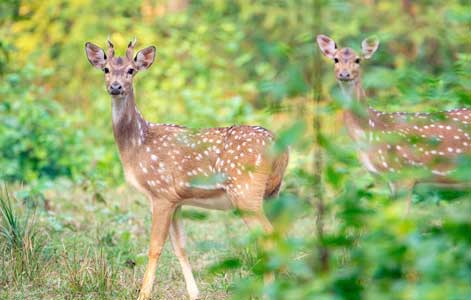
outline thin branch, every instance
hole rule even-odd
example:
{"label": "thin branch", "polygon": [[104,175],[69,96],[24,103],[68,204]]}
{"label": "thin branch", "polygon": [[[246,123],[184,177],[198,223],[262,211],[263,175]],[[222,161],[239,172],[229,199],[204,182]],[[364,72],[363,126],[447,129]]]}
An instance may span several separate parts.
{"label": "thin branch", "polygon": [[[322,131],[321,109],[320,111],[321,99],[322,78],[321,69],[321,59],[319,51],[315,51],[313,62],[314,77],[313,88],[313,98],[315,110],[315,115],[313,121],[313,128],[315,136],[315,145],[313,162],[314,164],[314,204],[317,210],[316,229],[319,242],[318,247],[320,267],[321,271],[327,271],[329,267],[329,255],[328,250],[324,245],[324,219],[325,213],[324,192],[322,179],[323,159],[323,152],[320,143],[320,139]],[[322,14],[321,13],[322,5],[321,0],[314,0],[314,16],[313,33],[316,35],[320,33],[322,20],[321,19]]]}

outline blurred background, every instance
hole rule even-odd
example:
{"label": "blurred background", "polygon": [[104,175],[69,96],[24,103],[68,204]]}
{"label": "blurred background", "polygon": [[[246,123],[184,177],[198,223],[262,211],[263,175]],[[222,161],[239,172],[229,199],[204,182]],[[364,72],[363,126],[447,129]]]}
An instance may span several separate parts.
{"label": "blurred background", "polygon": [[[319,32],[333,37],[339,45],[359,50],[362,39],[374,35],[380,39],[379,51],[364,66],[363,82],[374,108],[387,111],[436,111],[471,105],[471,8],[468,0],[377,1],[373,0],[332,1],[308,0],[253,1],[249,0],[223,1],[162,0],[120,1],[59,0],[39,1],[4,0],[0,2],[0,180],[3,185],[0,220],[0,299],[128,299],[135,296],[145,265],[149,223],[148,202],[125,185],[111,126],[111,99],[105,90],[103,74],[89,64],[83,47],[87,40],[103,47],[109,34],[120,56],[131,39],[136,36],[138,49],[155,44],[158,53],[153,67],[134,78],[137,104],[146,119],[162,123],[174,123],[195,128],[248,124],[261,125],[277,132],[281,147],[291,146],[292,153],[282,195],[267,208],[277,227],[277,248],[267,255],[256,252],[244,226],[235,213],[216,213],[186,208],[182,213],[188,226],[188,250],[204,299],[256,299],[262,293],[261,274],[273,269],[280,274],[275,284],[266,288],[272,299],[464,299],[471,297],[471,215],[470,194],[416,188],[412,213],[404,217],[405,201],[391,200],[385,183],[370,176],[357,162],[354,147],[343,126],[341,116],[342,102],[334,77],[331,62],[321,57],[314,39]],[[170,250],[166,251],[159,266],[154,299],[182,299],[186,295],[179,267]]]}

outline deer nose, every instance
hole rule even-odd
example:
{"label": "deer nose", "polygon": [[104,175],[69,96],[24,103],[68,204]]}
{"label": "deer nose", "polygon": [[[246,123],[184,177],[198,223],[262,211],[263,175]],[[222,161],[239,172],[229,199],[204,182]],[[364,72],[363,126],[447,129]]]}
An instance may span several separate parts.
{"label": "deer nose", "polygon": [[121,93],[122,89],[122,88],[121,84],[117,82],[113,82],[110,86],[110,93],[113,95],[117,95]]}
{"label": "deer nose", "polygon": [[351,76],[350,72],[347,71],[343,71],[339,73],[339,79],[342,80],[348,80],[352,77]]}

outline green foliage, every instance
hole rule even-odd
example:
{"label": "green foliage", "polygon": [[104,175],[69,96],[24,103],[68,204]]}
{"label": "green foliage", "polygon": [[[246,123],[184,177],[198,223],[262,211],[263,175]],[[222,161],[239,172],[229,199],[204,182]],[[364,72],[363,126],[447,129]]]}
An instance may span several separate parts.
{"label": "green foliage", "polygon": [[[253,272],[260,274],[275,270],[278,276],[276,282],[264,289],[261,276],[246,277],[234,287],[233,299],[246,299],[268,293],[270,299],[450,299],[465,299],[471,292],[469,282],[471,257],[469,253],[471,241],[467,233],[471,228],[469,216],[470,205],[469,201],[461,201],[454,207],[429,208],[429,214],[415,214],[411,217],[404,218],[401,204],[389,203],[379,206],[382,211],[378,211],[378,204],[373,201],[373,194],[360,187],[349,184],[344,192],[335,199],[338,210],[336,217],[338,222],[322,240],[317,240],[288,238],[276,235],[267,237],[276,246],[268,253],[262,252],[256,261],[268,259]],[[274,219],[277,232],[285,232],[287,227],[293,226],[296,218],[302,217],[303,204],[285,195],[276,200],[272,205],[283,207],[278,212],[284,214],[286,218],[281,219],[275,214]],[[319,264],[319,245],[323,245],[329,253],[328,270],[321,270]],[[235,259],[226,258],[222,263],[222,267]],[[442,221],[430,223],[431,216]],[[233,268],[232,262],[226,269]],[[297,208],[291,212],[289,207]]]}
{"label": "green foliage", "polygon": [[[1,1],[0,7],[0,181],[26,184],[15,193],[24,203],[1,196],[0,287],[0,298],[34,298],[134,299],[146,260],[148,210],[135,193],[123,195],[121,166],[112,135],[110,100],[103,87],[103,75],[89,64],[83,51],[86,40],[104,46],[109,33],[120,55],[131,38],[136,35],[139,49],[154,43],[159,51],[153,67],[135,78],[137,102],[146,119],[198,128],[246,123],[262,125],[278,133],[275,153],[290,148],[290,165],[281,197],[268,203],[267,210],[277,230],[267,237],[256,232],[245,239],[246,232],[231,214],[214,219],[212,213],[185,209],[180,214],[188,224],[191,260],[199,261],[197,281],[205,281],[201,292],[209,299],[224,299],[228,289],[233,299],[260,299],[263,293],[270,299],[319,299],[323,300],[364,299],[467,299],[471,293],[469,282],[471,276],[470,191],[454,192],[423,186],[416,187],[411,213],[406,216],[403,198],[392,199],[382,179],[369,176],[356,159],[357,148],[346,135],[337,112],[349,104],[341,98],[328,60],[323,59],[318,77],[314,71],[318,48],[314,42],[316,21],[338,44],[359,50],[362,39],[374,35],[381,41],[378,52],[363,65],[363,82],[373,107],[387,111],[437,111],[471,105],[471,63],[469,27],[471,10],[467,1],[319,1],[319,11],[311,10],[315,0],[283,1],[184,1],[181,10],[171,11],[169,1],[30,1]],[[316,108],[323,125],[318,144],[324,152],[324,173],[312,175],[314,136],[311,132],[313,81],[322,85],[320,106]],[[166,292],[169,298],[183,298],[165,290],[184,280],[165,251],[158,275],[166,279],[155,295]],[[325,202],[321,208],[312,197],[314,180],[321,177]],[[470,178],[469,158],[462,158],[455,178]],[[53,211],[39,210],[38,221],[22,211],[36,206],[45,207],[52,202]],[[274,283],[264,288],[262,276],[272,270],[278,275]],[[49,235],[50,248],[39,242],[33,227]],[[223,247],[226,240],[230,241],[230,250]],[[262,246],[270,242],[275,246],[269,249]],[[34,281],[22,279],[27,273]],[[71,191],[81,190],[80,197]]]}
{"label": "green foliage", "polygon": [[[83,128],[85,123],[80,115],[66,112],[61,104],[52,99],[51,93],[36,82],[52,77],[51,69],[40,70],[28,63],[23,69],[9,72],[0,83],[0,96],[3,100],[0,104],[0,181],[11,182],[20,182],[28,184],[21,196],[24,198],[31,196],[41,196],[42,192],[53,186],[53,181],[63,177],[70,179],[81,184],[98,198],[101,187],[101,182],[105,181],[103,174],[108,174],[111,170],[119,174],[119,166],[109,166],[115,163],[116,155],[103,155],[105,148],[112,144],[112,140],[108,138],[108,144],[103,145],[102,132],[93,128]],[[107,178],[108,182],[114,182],[114,179]]]}
{"label": "green foliage", "polygon": [[74,156],[75,152],[73,147],[79,144],[78,135],[74,133],[60,105],[51,100],[39,98],[41,93],[31,82],[37,75],[30,65],[19,74],[15,73],[7,75],[0,87],[0,95],[4,100],[0,105],[0,163],[2,170],[0,180],[33,182],[39,178],[55,179],[60,176],[72,176],[73,169],[81,163],[80,157]]}

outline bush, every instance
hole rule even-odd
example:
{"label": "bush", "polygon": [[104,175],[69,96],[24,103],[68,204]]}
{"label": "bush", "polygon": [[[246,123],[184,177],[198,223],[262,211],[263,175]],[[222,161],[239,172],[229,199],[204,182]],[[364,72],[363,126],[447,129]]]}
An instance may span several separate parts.
{"label": "bush", "polygon": [[81,169],[87,159],[82,147],[83,143],[80,133],[75,130],[60,105],[46,96],[44,89],[36,86],[32,78],[39,75],[47,76],[48,70],[40,74],[31,66],[27,66],[22,72],[8,74],[0,85],[0,97],[4,99],[0,106],[0,167],[2,171],[0,175],[0,180],[11,182],[15,181],[34,182],[40,179],[52,180],[64,176],[72,178],[75,172]]}

